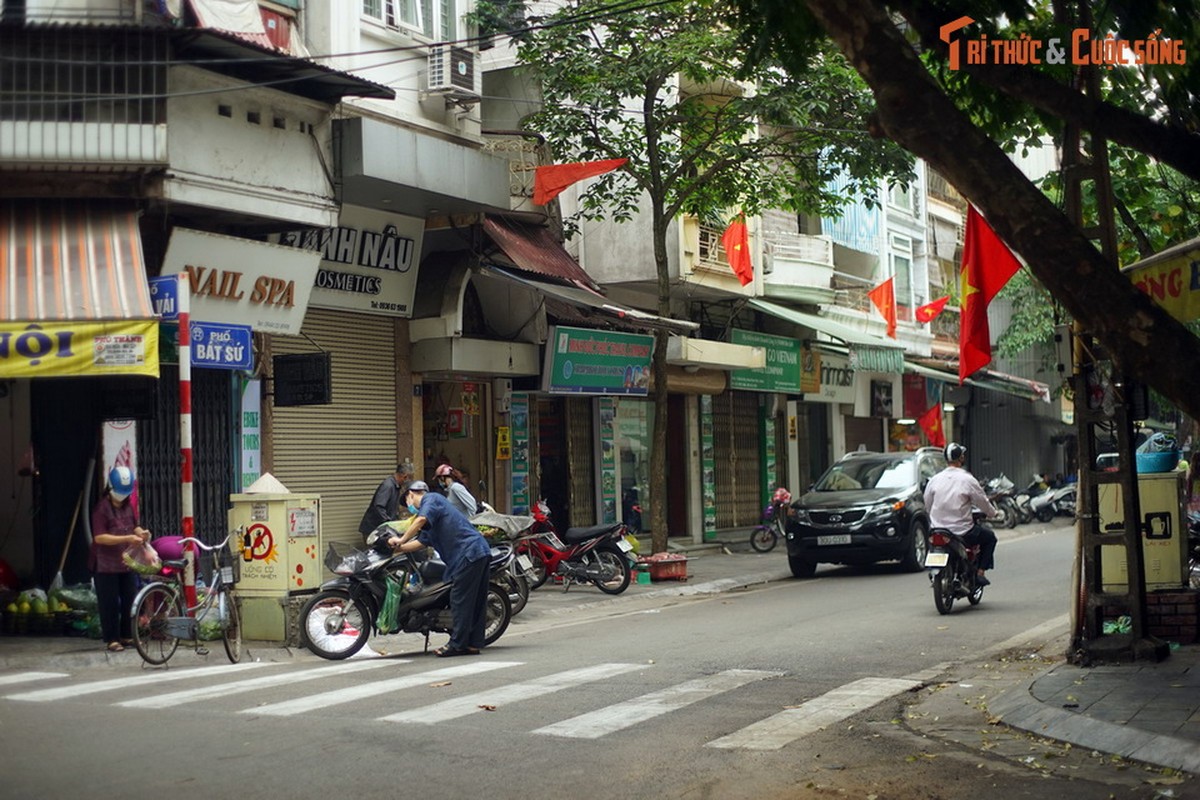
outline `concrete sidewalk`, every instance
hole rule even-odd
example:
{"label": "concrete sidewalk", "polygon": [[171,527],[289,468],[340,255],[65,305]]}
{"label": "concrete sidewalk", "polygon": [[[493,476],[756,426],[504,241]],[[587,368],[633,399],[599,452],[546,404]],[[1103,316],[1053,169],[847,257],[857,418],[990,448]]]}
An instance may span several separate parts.
{"label": "concrete sidewalk", "polygon": [[[918,703],[933,710],[915,714],[913,727],[932,735],[952,738],[944,723],[950,713],[963,713],[964,707],[985,719],[966,721],[960,731],[998,723],[1077,746],[1200,775],[1200,645],[1179,646],[1161,663],[1138,662],[1085,668],[1067,664],[1064,658],[1067,643],[1065,624],[1033,631],[1027,639],[1006,649],[1042,653],[1038,658],[1011,669],[997,669],[997,661],[1017,662],[999,651],[948,668],[939,681],[931,683]],[[688,556],[687,580],[632,584],[622,596],[606,596],[591,587],[573,587],[566,592],[550,584],[537,591],[525,611],[514,621],[514,631],[585,609],[618,611],[623,605],[660,598],[721,593],[791,578],[783,542],[768,555],[750,552],[747,539],[729,539],[723,544],[680,549]],[[59,637],[0,637],[0,669],[66,669],[110,665],[138,665],[140,659],[132,648],[120,654],[107,654],[97,640]],[[316,656],[272,643],[247,642],[246,647],[252,658],[274,661],[307,660]],[[212,642],[210,662],[225,660],[220,642]],[[955,688],[970,694],[970,701],[955,697]],[[944,721],[940,724],[920,723],[921,718]],[[1022,532],[1001,532],[1002,540]]]}

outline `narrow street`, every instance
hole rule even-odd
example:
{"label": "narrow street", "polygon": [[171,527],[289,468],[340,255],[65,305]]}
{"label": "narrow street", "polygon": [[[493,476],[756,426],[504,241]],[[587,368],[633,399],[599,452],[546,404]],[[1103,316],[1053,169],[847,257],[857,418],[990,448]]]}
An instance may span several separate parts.
{"label": "narrow street", "polygon": [[[11,797],[140,795],[274,797],[382,796],[420,785],[424,797],[553,797],[564,792],[583,797],[808,797],[949,798],[981,793],[1006,797],[1156,797],[1149,775],[1019,735],[970,736],[988,725],[961,684],[939,685],[937,678],[1034,629],[1044,637],[1064,612],[1060,578],[1069,569],[1071,530],[1062,528],[1005,542],[995,583],[978,607],[965,607],[944,618],[936,613],[925,576],[883,567],[860,571],[824,568],[817,579],[710,597],[622,603],[520,623],[482,657],[441,660],[414,651],[337,663],[306,657],[284,664],[265,661],[193,667],[183,658],[169,671],[124,667],[73,673],[0,673],[0,747]],[[1031,647],[993,654],[997,669],[1025,669],[1037,659]],[[945,731],[929,737],[930,719],[963,713],[979,715],[958,726],[961,742]]]}

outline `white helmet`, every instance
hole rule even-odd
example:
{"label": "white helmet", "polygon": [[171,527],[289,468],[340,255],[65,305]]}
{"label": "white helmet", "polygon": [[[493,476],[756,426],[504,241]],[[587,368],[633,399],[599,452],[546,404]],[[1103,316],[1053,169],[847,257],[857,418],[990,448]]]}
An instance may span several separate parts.
{"label": "white helmet", "polygon": [[961,461],[965,459],[966,447],[955,442],[949,442],[944,449],[944,453],[946,460],[950,462],[957,461]]}

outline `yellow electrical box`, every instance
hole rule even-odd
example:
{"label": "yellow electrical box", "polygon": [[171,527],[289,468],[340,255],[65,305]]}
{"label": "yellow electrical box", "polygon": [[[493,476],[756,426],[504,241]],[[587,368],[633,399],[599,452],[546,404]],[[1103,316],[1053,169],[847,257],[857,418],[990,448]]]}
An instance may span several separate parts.
{"label": "yellow electrical box", "polygon": [[[1176,589],[1186,585],[1185,572],[1187,565],[1187,533],[1183,513],[1185,502],[1185,472],[1181,470],[1161,473],[1143,473],[1138,475],[1139,508],[1141,515],[1143,568],[1147,590]],[[1101,547],[1101,575],[1104,592],[1125,592],[1128,582],[1127,558],[1124,548],[1115,544]],[[1123,494],[1119,484],[1102,484],[1098,486],[1100,527],[1103,532],[1118,532],[1124,527]]]}
{"label": "yellow electrical box", "polygon": [[320,496],[281,493],[277,494],[230,494],[229,526],[233,530],[241,530],[241,541],[236,549],[241,556],[240,575],[237,590],[242,597],[284,597],[290,594],[315,590],[321,583],[320,522]]}

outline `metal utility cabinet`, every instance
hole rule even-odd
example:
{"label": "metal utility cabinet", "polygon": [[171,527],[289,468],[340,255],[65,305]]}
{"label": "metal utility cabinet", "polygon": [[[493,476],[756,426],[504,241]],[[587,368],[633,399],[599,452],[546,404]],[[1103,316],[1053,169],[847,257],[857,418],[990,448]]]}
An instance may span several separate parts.
{"label": "metal utility cabinet", "polygon": [[[1159,473],[1141,473],[1137,475],[1141,517],[1141,537],[1146,590],[1177,589],[1186,585],[1185,572],[1187,565],[1187,534],[1182,511],[1185,501],[1185,472],[1181,470]],[[1128,582],[1125,552],[1121,546],[1109,545],[1101,548],[1101,574],[1105,591],[1122,591]],[[1104,484],[1099,486],[1099,514],[1102,530],[1119,530],[1123,528],[1123,499],[1120,484]]]}
{"label": "metal utility cabinet", "polygon": [[294,614],[288,613],[296,596],[309,594],[319,587],[321,580],[320,532],[321,528],[320,496],[286,493],[248,493],[230,495],[229,525],[231,530],[241,530],[241,572],[237,588],[242,607],[243,636],[248,639],[286,642],[296,638]]}

